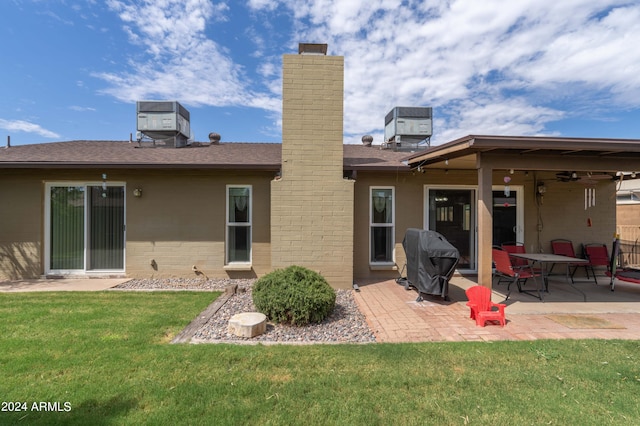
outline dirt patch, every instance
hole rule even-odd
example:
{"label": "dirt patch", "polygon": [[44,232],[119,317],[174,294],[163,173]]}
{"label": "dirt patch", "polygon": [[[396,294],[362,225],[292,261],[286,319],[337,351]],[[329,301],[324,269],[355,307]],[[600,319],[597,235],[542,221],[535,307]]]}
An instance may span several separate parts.
{"label": "dirt patch", "polygon": [[613,323],[605,319],[594,316],[582,315],[575,315],[568,314],[564,315],[547,315],[546,317],[560,324],[573,329],[625,329],[626,327]]}

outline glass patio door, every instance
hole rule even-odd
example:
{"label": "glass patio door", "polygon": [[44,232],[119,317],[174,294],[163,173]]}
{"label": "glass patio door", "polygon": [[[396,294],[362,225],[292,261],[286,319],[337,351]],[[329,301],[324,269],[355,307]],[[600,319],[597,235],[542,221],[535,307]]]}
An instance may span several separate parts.
{"label": "glass patio door", "polygon": [[99,186],[89,186],[89,198],[87,217],[87,238],[88,242],[87,265],[87,270],[122,270],[124,266],[124,188],[120,186],[107,186],[106,189]]}
{"label": "glass patio door", "polygon": [[50,213],[49,218],[50,252],[48,270],[63,270],[67,271],[84,269],[84,240],[85,216],[84,212],[85,198],[85,188],[73,186],[58,186],[50,188]]}
{"label": "glass patio door", "polygon": [[[467,272],[477,272],[477,242],[476,231],[477,203],[475,187],[441,187],[433,186],[425,189],[425,197],[429,206],[425,210],[424,228],[437,231],[460,251],[460,260],[457,269]],[[511,186],[507,192],[505,186],[493,186],[493,245],[500,245],[507,242],[524,242],[523,224],[524,220],[523,197],[524,191],[522,186]]]}
{"label": "glass patio door", "polygon": [[46,273],[67,273],[89,271],[124,271],[125,220],[124,201],[124,186],[118,185],[101,186],[95,185],[48,185],[47,198],[47,227]]}
{"label": "glass patio door", "polygon": [[476,270],[476,256],[475,249],[476,245],[475,228],[475,189],[428,188],[428,229],[442,234],[451,244],[457,248],[460,254],[460,258],[457,268],[461,270]]}
{"label": "glass patio door", "polygon": [[518,191],[512,190],[505,194],[505,190],[493,190],[493,246],[499,246],[504,243],[508,243],[523,242],[519,235],[518,228],[518,205],[517,201],[518,197]]}

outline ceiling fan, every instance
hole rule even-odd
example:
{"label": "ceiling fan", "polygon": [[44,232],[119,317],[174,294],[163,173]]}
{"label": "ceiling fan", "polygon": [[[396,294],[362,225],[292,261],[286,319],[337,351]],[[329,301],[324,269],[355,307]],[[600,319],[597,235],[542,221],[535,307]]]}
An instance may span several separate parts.
{"label": "ceiling fan", "polygon": [[562,172],[556,173],[556,179],[561,182],[575,182],[583,184],[591,185],[595,184],[599,181],[606,180],[612,180],[613,178],[610,174],[604,173],[594,173],[588,172],[583,174],[573,171]]}

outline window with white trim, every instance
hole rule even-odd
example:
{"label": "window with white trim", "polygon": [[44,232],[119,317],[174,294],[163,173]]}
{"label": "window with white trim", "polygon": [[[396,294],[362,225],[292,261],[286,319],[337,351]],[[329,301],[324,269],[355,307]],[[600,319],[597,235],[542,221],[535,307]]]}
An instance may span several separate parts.
{"label": "window with white trim", "polygon": [[247,264],[251,262],[252,220],[252,187],[249,185],[227,185],[226,197],[227,201],[226,218],[226,264],[239,263],[243,263]]}
{"label": "window with white trim", "polygon": [[394,187],[370,187],[370,264],[394,264],[395,209]]}

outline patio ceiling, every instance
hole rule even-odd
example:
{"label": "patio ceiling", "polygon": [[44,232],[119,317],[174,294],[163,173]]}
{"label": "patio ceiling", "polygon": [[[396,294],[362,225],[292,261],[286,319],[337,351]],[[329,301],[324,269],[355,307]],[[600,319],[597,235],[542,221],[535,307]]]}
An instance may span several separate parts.
{"label": "patio ceiling", "polygon": [[415,167],[446,169],[478,169],[480,156],[483,163],[488,164],[495,169],[546,170],[553,171],[580,170],[596,172],[640,171],[640,140],[536,137],[484,136],[471,135],[460,139],[416,153],[405,159],[410,167]]}

